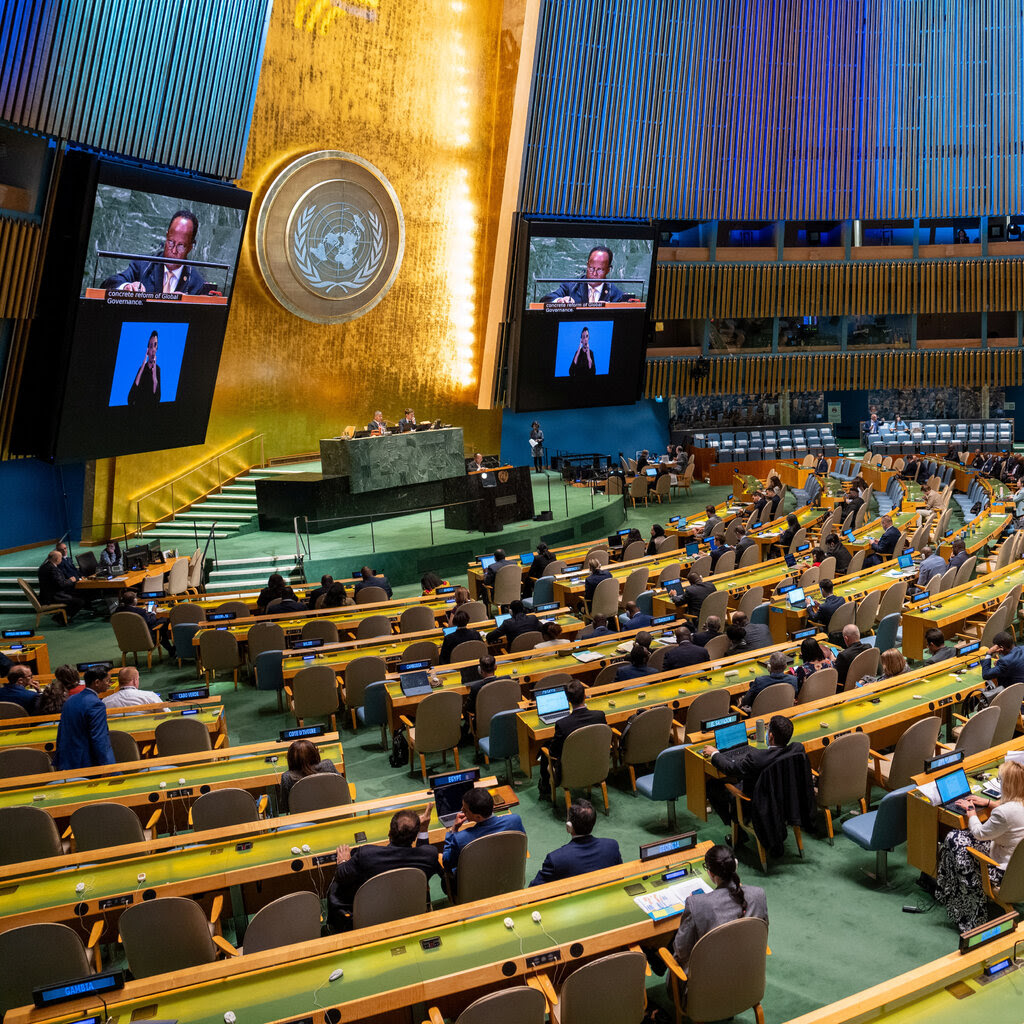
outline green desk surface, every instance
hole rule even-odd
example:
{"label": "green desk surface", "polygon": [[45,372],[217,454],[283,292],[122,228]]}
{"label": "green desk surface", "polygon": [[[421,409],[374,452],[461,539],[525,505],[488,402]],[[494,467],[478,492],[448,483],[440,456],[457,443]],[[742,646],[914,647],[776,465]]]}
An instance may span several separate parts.
{"label": "green desk surface", "polygon": [[1018,930],[963,956],[956,952],[835,1003],[792,1020],[788,1024],[865,1024],[870,1021],[885,1024],[1018,1024],[1024,1017],[1024,969],[1010,970],[982,983],[983,968],[1013,955],[1015,941],[1020,941],[1022,933]]}
{"label": "green desk surface", "polygon": [[[702,510],[682,519],[678,523],[665,525],[666,535],[673,535],[681,533],[690,533],[695,530],[703,530],[707,520],[707,513]],[[733,498],[715,506],[716,514],[725,522],[744,512],[746,508],[744,504],[736,502]]]}
{"label": "green desk surface", "polygon": [[[674,678],[638,685],[636,680],[629,681],[628,687],[588,697],[586,705],[590,710],[602,710],[610,720],[642,709],[668,704],[676,707],[709,690],[742,687],[744,693],[754,678],[767,672],[766,664],[768,655],[767,650],[763,656],[748,662],[723,666],[712,669],[693,667],[675,671]],[[520,712],[518,716],[524,726],[533,733],[553,731],[553,726],[542,723],[534,709]],[[792,655],[798,651],[800,644],[791,644],[786,647],[771,648],[783,650]],[[738,674],[726,676],[726,672]]]}
{"label": "green desk surface", "polygon": [[[834,584],[834,593],[846,599],[856,599],[874,590],[885,589],[905,579],[909,580],[916,577],[916,567],[906,573],[899,571],[895,560],[890,560],[870,569],[844,577],[836,577]],[[790,607],[784,597],[772,602],[771,610],[785,610]],[[805,589],[806,596],[817,598],[821,592],[817,584]]]}
{"label": "green desk surface", "polygon": [[[57,738],[58,722],[53,722],[22,729],[12,728],[0,729],[0,749],[23,746],[53,748]],[[133,736],[151,734],[159,723],[166,720],[181,717],[181,711],[170,711],[165,713],[149,714],[136,714],[110,719],[111,727],[130,732]],[[223,708],[219,706],[215,709],[202,710],[192,717],[209,727],[218,723],[223,715]]]}
{"label": "green desk surface", "polygon": [[968,588],[945,597],[938,595],[934,600],[922,602],[923,607],[908,606],[905,614],[937,621],[953,617],[966,617],[984,604],[1003,599],[1018,583],[1024,583],[1024,564],[1019,564],[1008,572],[993,580],[977,581]]}
{"label": "green desk surface", "polygon": [[[0,931],[26,922],[31,915],[44,915],[38,919],[62,921],[75,914],[71,908],[81,900],[88,905],[82,916],[96,915],[98,901],[128,894],[139,900],[147,890],[156,890],[158,895],[210,892],[245,880],[245,873],[254,869],[272,869],[263,874],[287,874],[290,870],[315,869],[312,858],[333,853],[339,844],[356,845],[355,834],[363,831],[369,844],[386,841],[391,819],[398,807],[391,806],[385,811],[308,824],[281,832],[246,833],[243,838],[220,842],[205,842],[141,856],[136,853],[125,859],[112,858],[67,869],[4,879],[0,885]],[[322,867],[326,886],[334,872],[333,860]],[[262,826],[275,829],[288,818],[267,820]],[[292,854],[292,848],[309,844],[310,853]],[[104,856],[104,850],[80,855],[83,860]],[[433,809],[430,829],[442,828]],[[252,842],[252,849],[241,851],[236,847]],[[179,841],[188,845],[191,834],[184,834]],[[75,890],[79,881],[86,886],[80,895]],[[136,878],[141,871],[147,876],[143,883]],[[158,891],[172,885],[172,892]],[[280,872],[272,871],[274,865],[280,865]],[[408,805],[423,806],[423,800]]]}
{"label": "green desk surface", "polygon": [[[771,540],[781,535],[786,530],[786,517],[780,517],[761,529],[752,531],[747,535],[755,540]],[[811,506],[805,506],[796,510],[795,514],[801,527],[807,527],[821,519],[825,514],[825,510]]]}
{"label": "green desk surface", "polygon": [[956,537],[963,539],[967,547],[972,551],[977,550],[996,539],[1009,524],[1011,517],[1008,513],[997,513],[986,510],[980,516],[963,526],[943,542],[950,542]]}
{"label": "green desk surface", "polygon": [[[343,1022],[364,1018],[366,1012],[345,1011],[344,1003],[383,998],[400,990],[434,984],[433,999],[442,994],[439,984],[458,992],[459,984],[450,976],[512,961],[521,984],[527,955],[581,941],[587,950],[587,939],[622,929],[639,927],[657,931],[624,888],[633,882],[652,892],[651,865],[636,865],[637,870],[608,883],[544,899],[541,886],[534,901],[515,906],[525,893],[509,894],[509,905],[495,912],[425,930],[413,931],[366,944],[310,956],[294,953],[260,970],[246,972],[246,958],[196,971],[197,977],[216,975],[213,979],[164,992],[140,995],[135,1001],[108,998],[108,1011],[123,1022],[130,1019],[132,1010],[147,1005],[147,1017],[185,1021],[191,1024],[223,1024],[223,1015],[230,1009],[241,1022],[272,1021],[312,1016],[325,1007],[340,1006]],[[32,1019],[57,1022],[81,1019],[87,1000],[43,1012],[33,1010]],[[659,861],[654,869],[659,874],[694,860]],[[424,951],[420,939],[440,938],[440,947]],[[323,940],[305,947],[304,952],[328,945],[336,948],[337,940]],[[344,976],[332,984],[328,976],[340,967]],[[506,915],[514,921],[514,931],[502,924]],[[537,909],[543,919],[538,925],[530,917]],[[417,992],[412,992],[408,1001],[416,1001]],[[494,980],[502,980],[497,966]]]}
{"label": "green desk surface", "polygon": [[[334,622],[340,632],[354,632],[363,618],[373,615],[385,615],[396,622],[407,608],[424,606],[430,608],[435,614],[435,618],[448,610],[455,600],[453,596],[429,601],[412,601],[405,603],[390,602],[386,604],[351,606],[306,617],[298,613],[288,613],[292,617],[264,616],[227,623],[227,630],[240,640],[244,640],[250,628],[258,622],[273,621],[290,633],[299,631],[308,622],[325,620]],[[224,628],[211,622],[205,628]],[[194,637],[194,643],[198,644],[201,629]]]}
{"label": "green desk surface", "polygon": [[[385,637],[377,644],[369,643],[359,647],[345,650],[316,648],[308,654],[285,657],[282,662],[282,669],[286,676],[293,674],[304,667],[325,664],[337,669],[342,669],[356,659],[367,656],[378,657],[391,661],[396,660],[413,641],[425,639],[432,641],[437,640],[437,647],[444,636],[440,633],[435,637],[417,634],[413,637],[399,635],[390,640]],[[581,619],[566,612],[555,616],[555,621],[565,629],[580,630],[584,625]],[[494,620],[471,624],[471,628],[477,628],[484,634],[494,627]]]}
{"label": "green desk surface", "polygon": [[[852,543],[857,546],[864,546],[865,542],[879,539],[883,531],[880,518],[853,532],[855,541],[849,542],[847,537],[843,537],[843,544]],[[917,518],[918,514],[916,510],[905,510],[893,516],[893,524],[902,531],[908,525]]]}
{"label": "green desk surface", "polygon": [[[168,790],[190,789],[189,797],[198,797],[204,791],[202,787],[230,782],[242,782],[255,776],[280,775],[287,770],[286,755],[283,751],[268,762],[266,754],[203,762],[185,766],[169,766],[153,771],[141,771],[107,777],[11,790],[0,790],[0,808],[31,805],[49,810],[70,805],[78,806],[93,802],[140,802],[131,798],[154,797],[150,802],[157,803]],[[332,761],[341,770],[343,756],[340,742],[319,744],[321,756]]]}

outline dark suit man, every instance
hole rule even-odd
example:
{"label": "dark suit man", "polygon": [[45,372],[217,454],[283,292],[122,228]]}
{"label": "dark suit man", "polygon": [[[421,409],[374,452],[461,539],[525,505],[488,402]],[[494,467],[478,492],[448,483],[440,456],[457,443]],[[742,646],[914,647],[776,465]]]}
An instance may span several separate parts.
{"label": "dark suit man", "polygon": [[959,568],[970,557],[966,549],[965,543],[963,539],[959,537],[953,540],[952,547],[952,554],[949,561],[949,568]]}
{"label": "dark suit man", "polygon": [[475,712],[476,704],[479,693],[485,685],[499,678],[495,675],[496,661],[492,655],[487,654],[480,657],[478,661],[478,672],[479,678],[467,684],[468,693],[465,703],[466,710],[471,713]]}
{"label": "dark suit man", "polygon": [[411,408],[407,408],[402,419],[398,422],[398,428],[400,432],[405,432],[414,431],[416,426],[416,422],[413,410]]}
{"label": "dark suit man", "polygon": [[826,555],[836,558],[836,575],[841,576],[846,574],[852,556],[848,549],[847,550],[836,534],[830,534],[825,541],[825,547]]}
{"label": "dark suit man", "polygon": [[470,640],[482,641],[483,637],[477,630],[468,628],[469,616],[465,610],[459,609],[454,612],[451,623],[456,627],[454,632],[444,637],[438,661],[440,665],[451,663],[452,653],[459,644]]}
{"label": "dark suit man", "polygon": [[522,602],[517,600],[512,602],[509,606],[511,617],[500,626],[488,633],[486,639],[489,644],[494,644],[504,641],[508,648],[520,634],[532,631],[541,632],[543,624],[536,616],[526,613]]}
{"label": "dark suit man", "polygon": [[927,630],[924,635],[927,657],[923,664],[931,664],[947,660],[956,656],[956,648],[945,645],[945,637],[940,629],[934,627]]}
{"label": "dark suit man", "polygon": [[740,704],[742,708],[751,708],[759,693],[770,686],[780,683],[786,683],[793,687],[793,695],[795,700],[798,684],[797,677],[787,671],[787,659],[784,653],[777,651],[772,653],[768,660],[769,674],[756,677],[747,692],[741,699]]}
{"label": "dark suit man", "polygon": [[[40,696],[40,691],[22,685],[22,679],[17,676],[11,676],[3,680],[3,684],[0,688],[0,702],[15,704],[24,708],[29,716],[33,714]],[[7,676],[12,666],[10,660],[0,653],[0,674]],[[18,675],[28,670],[27,665]],[[30,672],[26,678],[31,679]]]}
{"label": "dark suit man", "polygon": [[541,868],[530,883],[530,887],[563,879],[617,865],[622,863],[618,844],[614,839],[594,837],[592,833],[596,820],[596,813],[592,804],[584,799],[578,799],[570,806],[566,826],[571,841],[547,855]]}
{"label": "dark suit man", "polygon": [[483,581],[484,586],[488,588],[493,588],[496,574],[501,569],[512,563],[506,559],[506,552],[502,549],[496,549],[493,553],[494,562],[485,570]]}
{"label": "dark suit man", "polygon": [[692,635],[692,641],[697,647],[706,648],[709,642],[722,633],[722,624],[720,619],[716,616],[708,616],[705,622],[705,628]]}
{"label": "dark suit man", "polygon": [[878,540],[871,542],[872,553],[864,561],[864,567],[877,565],[892,557],[893,553],[901,535],[899,529],[894,526],[890,516],[885,515],[880,518],[883,531]]}
{"label": "dark suit man", "polygon": [[752,546],[757,547],[756,541],[747,536],[743,527],[736,530],[737,535],[736,549],[736,562],[739,563],[745,551]]}
{"label": "dark suit man", "polygon": [[858,654],[869,649],[869,646],[861,641],[860,632],[856,625],[852,624],[843,627],[842,638],[846,648],[837,655],[834,666],[838,675],[837,688],[841,692],[845,687],[851,663]]}
{"label": "dark suit man", "polygon": [[110,741],[106,708],[99,695],[110,687],[107,670],[90,669],[85,672],[85,683],[72,690],[62,709],[58,729],[53,763],[55,770],[66,771],[112,764],[115,760]]}
{"label": "dark suit man", "polygon": [[367,566],[363,566],[360,572],[361,579],[355,585],[353,591],[353,596],[358,595],[361,590],[368,587],[377,587],[384,590],[389,600],[392,598],[392,588],[388,579],[385,575],[374,575],[373,571]]}
{"label": "dark suit man", "polygon": [[834,594],[833,589],[833,584],[831,580],[822,580],[819,585],[822,601],[814,603],[808,612],[808,621],[827,626],[832,616],[845,602],[842,597]]}
{"label": "dark suit man", "polygon": [[673,602],[677,607],[681,607],[686,615],[695,619],[699,616],[700,609],[704,601],[711,593],[715,592],[716,588],[714,584],[704,582],[700,574],[692,571],[687,577],[688,585],[679,597],[673,597]]}
{"label": "dark suit man", "polygon": [[775,641],[768,626],[761,623],[751,623],[745,613],[737,611],[732,615],[732,626],[742,628],[745,633],[745,640],[748,649],[754,650],[773,645]]}
{"label": "dark suit man", "polygon": [[709,657],[705,648],[692,642],[690,629],[682,625],[676,632],[676,646],[666,651],[663,663],[663,670],[677,669],[708,662]]}
{"label": "dark suit man", "polygon": [[65,606],[68,623],[72,620],[75,614],[84,606],[84,602],[75,595],[61,569],[62,557],[60,551],[55,550],[50,552],[38,570],[39,596],[42,605],[59,604]]}
{"label": "dark suit man", "polygon": [[387,426],[381,410],[375,411],[373,419],[369,422],[366,429],[372,434],[377,435],[384,435],[388,433]]}
{"label": "dark suit man", "polygon": [[[607,722],[604,711],[588,709],[585,705],[585,690],[583,685],[578,679],[572,679],[565,689],[571,708],[571,713],[555,722],[553,737],[548,747],[553,758],[559,758],[566,740],[571,733],[588,725]],[[541,798],[546,799],[551,796],[547,759],[541,754],[541,768],[538,792]],[[556,768],[556,784],[560,776],[560,770]]]}
{"label": "dark suit man", "polygon": [[829,471],[829,463],[827,458],[823,455],[818,458],[815,467],[815,473],[821,475],[828,475]]}
{"label": "dark suit man", "polygon": [[590,574],[585,581],[585,600],[588,607],[593,599],[594,593],[600,583],[605,580],[612,578],[611,573],[607,571],[598,559],[594,558],[587,563],[590,570]]}
{"label": "dark suit man", "polygon": [[[141,261],[133,261],[122,271],[109,277],[102,282],[102,288],[153,293],[181,293],[194,295],[204,293],[210,290],[198,269],[180,263]],[[165,237],[162,249],[154,253],[155,257],[187,259],[192,250],[199,227],[197,216],[189,210],[179,210],[172,215]]]}
{"label": "dark suit man", "polygon": [[727,552],[736,550],[735,548],[723,543],[712,552],[711,553],[711,560],[712,574],[716,570],[719,561],[723,555]]}
{"label": "dark suit man", "polygon": [[[728,775],[739,777],[741,790],[748,796],[753,795],[757,782],[765,768],[780,757],[794,750],[804,750],[801,743],[790,743],[793,731],[793,722],[788,718],[777,714],[770,719],[767,737],[768,745],[765,749],[749,747],[738,762],[734,759],[710,746],[703,748],[702,754],[711,760],[712,765]],[[734,803],[722,780],[709,778],[707,788],[708,800],[726,824],[731,824],[734,814]]]}
{"label": "dark suit man", "polygon": [[584,304],[596,302],[619,302],[626,301],[623,293],[614,283],[604,280],[611,268],[613,258],[611,250],[603,246],[596,246],[589,253],[586,269],[582,278],[570,281],[563,281],[554,290],[543,297],[542,301],[564,304]]}
{"label": "dark suit man", "polygon": [[604,636],[611,635],[612,631],[607,625],[607,617],[599,614],[594,616],[590,624],[582,630],[578,636],[578,640],[582,640]]}
{"label": "dark suit man", "polygon": [[307,606],[310,610],[314,610],[317,606],[317,602],[321,596],[323,596],[334,582],[333,577],[327,573],[321,576],[320,586],[307,594]]}
{"label": "dark suit man", "polygon": [[[497,832],[514,831],[525,833],[525,827],[519,815],[513,813],[499,816],[493,814],[494,799],[486,789],[475,788],[466,793],[462,808],[458,813],[453,824],[446,829],[446,836],[442,853],[442,863],[454,881],[461,852],[474,841]],[[461,829],[466,822],[474,827]]]}
{"label": "dark suit man", "polygon": [[339,846],[337,852],[337,869],[328,893],[328,923],[333,931],[346,931],[352,928],[351,914],[356,892],[363,883],[379,874],[399,868],[412,867],[423,871],[428,881],[434,875],[440,875],[436,848],[429,842],[427,834],[432,809],[429,805],[423,816],[407,809],[399,811],[392,817],[389,832],[389,845]]}

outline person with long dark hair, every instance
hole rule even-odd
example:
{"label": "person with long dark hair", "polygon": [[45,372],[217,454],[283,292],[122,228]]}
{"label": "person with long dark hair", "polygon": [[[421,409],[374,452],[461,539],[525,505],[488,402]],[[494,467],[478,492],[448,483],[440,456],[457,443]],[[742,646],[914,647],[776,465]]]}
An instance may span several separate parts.
{"label": "person with long dark hair", "polygon": [[288,800],[291,789],[301,779],[314,774],[327,773],[338,774],[337,768],[330,759],[322,758],[316,745],[309,740],[301,739],[291,742],[287,752],[288,770],[283,773],[280,780],[280,809],[282,814],[287,814],[289,810]]}
{"label": "person with long dark hair", "polygon": [[767,904],[764,889],[754,886],[742,886],[737,871],[737,862],[731,847],[716,844],[705,854],[704,865],[709,879],[715,888],[712,892],[688,896],[679,927],[672,943],[673,956],[685,971],[688,967],[689,958],[698,940],[717,926],[744,917],[756,917],[768,922]]}

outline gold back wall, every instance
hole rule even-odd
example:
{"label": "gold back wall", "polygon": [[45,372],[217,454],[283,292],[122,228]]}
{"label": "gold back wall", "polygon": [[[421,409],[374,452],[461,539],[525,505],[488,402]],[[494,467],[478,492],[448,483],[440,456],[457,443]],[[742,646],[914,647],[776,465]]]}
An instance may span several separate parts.
{"label": "gold back wall", "polygon": [[[525,0],[447,0],[414,4],[399,0],[364,0],[336,6],[326,0],[279,0],[274,4],[241,186],[255,193],[205,446],[109,460],[97,467],[94,518],[135,518],[133,498],[248,434],[264,432],[267,457],[314,451],[321,437],[337,434],[347,425],[365,426],[377,407],[392,421],[410,404],[420,419],[438,417],[464,428],[467,446],[498,451],[501,411],[476,410],[483,295],[487,295],[506,151]],[[405,256],[393,289],[361,319],[335,326],[312,323],[292,315],[277,303],[261,279],[255,253],[256,214],[266,189],[281,170],[299,155],[331,148],[361,156],[381,170],[397,192],[406,224]]]}

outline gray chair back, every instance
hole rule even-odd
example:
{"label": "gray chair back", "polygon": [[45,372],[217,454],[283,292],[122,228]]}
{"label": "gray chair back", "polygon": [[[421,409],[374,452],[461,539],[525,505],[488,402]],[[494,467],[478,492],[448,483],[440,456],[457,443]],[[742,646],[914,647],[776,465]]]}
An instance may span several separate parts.
{"label": "gray chair back", "polygon": [[361,587],[355,595],[355,601],[356,605],[383,603],[388,601],[388,597],[386,592],[383,588],[375,586]]}
{"label": "gray chair back", "polygon": [[494,680],[484,685],[477,694],[475,709],[474,733],[478,740],[489,735],[491,718],[499,712],[517,709],[521,696],[520,686],[516,680],[508,678]]}
{"label": "gray chair back", "polygon": [[638,1024],[643,1016],[645,998],[646,958],[642,953],[629,951],[615,953],[598,959],[573,972],[563,983],[559,996],[559,1024]]}
{"label": "gray chair back", "polygon": [[[301,631],[302,640],[311,639],[321,639],[326,643],[336,643],[340,640],[337,625],[328,619],[322,618],[309,621],[304,624]],[[389,621],[386,633],[391,633]],[[380,635],[372,632],[371,636]],[[377,617],[367,617],[372,619]]]}
{"label": "gray chair back", "polygon": [[787,682],[773,684],[760,691],[755,698],[751,710],[751,717],[755,718],[769,715],[775,712],[793,707],[795,700],[795,689]]}
{"label": "gray chair back", "polygon": [[[691,1019],[704,1021],[728,1019],[759,1005],[765,993],[768,924],[759,918],[748,918],[734,920],[714,928],[697,941],[690,956],[687,973],[686,1013]],[[723,962],[730,965],[728,972],[721,969]]]}
{"label": "gray chair back", "polygon": [[424,754],[435,753],[457,747],[461,736],[462,708],[462,695],[453,691],[438,690],[426,696],[417,709],[415,723],[415,748],[417,753]]}
{"label": "gray chair back", "polygon": [[640,567],[633,570],[626,579],[621,594],[621,603],[623,607],[631,601],[636,601],[639,595],[647,589],[647,583],[649,575],[648,567]]}
{"label": "gray chair back", "polygon": [[140,651],[150,652],[155,645],[155,641],[143,617],[133,612],[123,611],[113,613],[110,618],[110,623],[113,629],[116,641],[122,654],[133,653]]}
{"label": "gray chair back", "polygon": [[615,617],[618,613],[619,605],[619,580],[614,577],[601,581],[595,589],[590,608],[591,615],[604,615],[610,619]]}
{"label": "gray chair back", "polygon": [[1024,681],[1007,687],[991,701],[990,706],[1000,708],[1000,718],[993,735],[991,745],[995,746],[1008,742],[1012,739],[1021,716],[1021,707],[1024,700]]}
{"label": "gray chair back", "polygon": [[228,600],[211,609],[213,613],[230,612],[234,612],[237,618],[244,618],[249,617],[253,614],[246,602],[239,600]]}
{"label": "gray chair back", "polygon": [[516,636],[509,648],[510,653],[515,652],[531,650],[539,643],[543,640],[543,636],[539,631],[531,630]]}
{"label": "gray chair back", "polygon": [[838,684],[838,671],[834,668],[824,668],[812,673],[806,677],[798,695],[797,704],[804,704],[826,697],[835,695]]}
{"label": "gray chair back", "polygon": [[546,1005],[544,997],[538,990],[523,985],[488,994],[477,1000],[465,1009],[456,1020],[455,1024],[544,1024]]}
{"label": "gray chair back", "polygon": [[876,621],[876,617],[880,607],[881,591],[873,591],[864,596],[857,607],[855,621],[863,636],[869,633],[873,630]]}
{"label": "gray chair back", "polygon": [[285,631],[277,622],[258,622],[250,627],[246,635],[248,656],[249,661],[254,664],[258,656],[267,650],[282,650],[286,648]]}
{"label": "gray chair back", "polygon": [[435,622],[433,610],[425,605],[416,605],[405,609],[402,613],[399,620],[399,633],[408,633],[428,631],[434,628]]}
{"label": "gray chair back", "polygon": [[482,601],[476,600],[466,602],[459,607],[469,616],[469,624],[485,621],[489,617],[486,607]]}
{"label": "gray chair back", "polygon": [[172,606],[168,614],[169,622],[172,627],[179,623],[198,623],[204,621],[206,616],[205,610],[198,604],[191,602],[181,602]]}
{"label": "gray chair back", "polygon": [[431,665],[436,665],[440,654],[439,646],[433,640],[423,639],[408,644],[401,654],[401,662],[424,661],[429,661]]}
{"label": "gray chair back", "polygon": [[212,749],[209,732],[203,723],[191,718],[167,719],[156,726],[155,737],[157,748],[157,756],[163,757],[204,751]]}
{"label": "gray chair back", "polygon": [[345,672],[344,683],[344,691],[346,707],[352,710],[362,705],[364,692],[369,683],[385,679],[388,671],[386,662],[380,657],[367,655],[353,660],[348,666]]}
{"label": "gray chair back", "polygon": [[85,978],[93,973],[93,967],[81,938],[67,925],[53,923],[35,923],[11,929],[0,934],[0,961],[5,967],[0,973],[0,1016],[14,1008],[33,1004],[33,990],[75,978]]}
{"label": "gray chair back", "polygon": [[713,661],[724,657],[730,644],[727,634],[723,632],[709,640],[705,646],[709,659]]}
{"label": "gray chair back", "polygon": [[146,839],[138,815],[128,806],[110,802],[84,804],[71,814],[69,823],[75,840],[76,850],[83,851],[105,849],[110,847],[140,843]]}
{"label": "gray chair back", "polygon": [[700,693],[689,705],[686,712],[686,739],[700,732],[701,723],[728,714],[731,700],[729,689],[723,688]]}
{"label": "gray chair back", "polygon": [[193,804],[191,809],[193,829],[199,831],[221,828],[258,821],[259,817],[257,805],[250,793],[242,789],[234,788],[223,788],[210,791],[199,796]]}
{"label": "gray chair back", "polygon": [[234,671],[241,663],[237,639],[230,631],[217,629],[204,629],[200,634],[200,656],[204,670],[215,672],[220,671]]}
{"label": "gray chair back", "polygon": [[49,757],[45,751],[32,748],[15,747],[0,751],[0,778],[23,777],[52,772],[52,766]]}
{"label": "gray chair back", "polygon": [[386,871],[371,878],[359,886],[354,899],[352,915],[353,929],[360,929],[426,913],[429,908],[428,899],[429,895],[427,878],[423,871],[413,866]]}
{"label": "gray chair back", "polygon": [[853,690],[857,684],[867,676],[872,676],[878,673],[881,655],[881,651],[876,647],[871,647],[857,654],[849,665],[845,683],[844,690]]}
{"label": "gray chair back", "polygon": [[0,720],[6,719],[25,718],[29,717],[27,709],[21,705],[10,701],[0,701]]}
{"label": "gray chair back", "polygon": [[623,554],[623,561],[631,561],[638,558],[644,557],[646,549],[645,541],[638,540],[629,543],[625,548]]}
{"label": "gray chair back", "polygon": [[824,748],[820,764],[817,797],[818,806],[824,808],[841,808],[844,804],[863,798],[865,793],[870,744],[870,737],[865,733],[849,733],[834,740]]}
{"label": "gray chair back", "polygon": [[[1019,842],[1011,856],[1005,873],[995,893],[1000,904],[1009,909],[1012,904],[1018,904],[1024,902],[1024,843]],[[985,866],[981,866],[981,870],[985,870]]]}
{"label": "gray chair back", "polygon": [[336,773],[322,772],[303,777],[290,790],[288,799],[289,813],[298,814],[350,804],[352,801],[349,786],[344,776]]}
{"label": "gray chair back", "polygon": [[141,901],[127,908],[120,917],[119,930],[130,970],[136,979],[183,970],[215,961],[217,954],[207,920],[198,904],[189,899],[178,897],[165,897],[147,901]]}
{"label": "gray chair back", "polygon": [[903,733],[896,745],[893,755],[886,788],[893,790],[910,784],[912,777],[923,772],[925,759],[934,755],[941,722],[937,716],[931,716],[915,723]]}
{"label": "gray chair back", "polygon": [[108,734],[116,763],[127,763],[141,760],[141,753],[137,743],[132,734],[121,730],[111,729]]}
{"label": "gray chair back", "polygon": [[564,742],[561,758],[561,786],[567,789],[587,788],[605,781],[610,769],[612,731],[607,724],[595,723],[573,731]]}
{"label": "gray chair back", "polygon": [[0,864],[11,864],[60,856],[63,852],[60,836],[53,820],[45,810],[31,806],[0,808]]}
{"label": "gray chair back", "polygon": [[457,663],[475,661],[489,652],[486,642],[482,640],[466,640],[457,645],[452,652],[451,659],[451,663]]}
{"label": "gray chair back", "polygon": [[623,735],[621,745],[621,763],[632,765],[654,763],[660,752],[669,746],[671,729],[673,720],[673,711],[669,706],[649,708],[643,711],[630,721],[628,728]]}
{"label": "gray chair back", "polygon": [[884,795],[875,813],[871,837],[871,850],[891,850],[907,841],[907,795],[916,787],[911,784],[893,790]]}
{"label": "gray chair back", "polygon": [[310,942],[321,937],[321,902],[315,893],[301,890],[276,899],[260,910],[249,923],[244,933],[242,951],[246,955],[284,946]]}
{"label": "gray chair back", "polygon": [[524,832],[506,831],[487,835],[468,844],[460,853],[457,874],[457,902],[461,904],[515,891],[524,887],[527,840]]}
{"label": "gray chair back", "polygon": [[992,740],[999,721],[1001,713],[999,708],[990,706],[973,715],[964,725],[957,740],[955,749],[964,753],[965,758],[987,749],[993,745]]}
{"label": "gray chair back", "polygon": [[724,621],[730,595],[727,590],[712,592],[701,604],[698,619],[698,628],[703,628],[709,615],[715,616]]}
{"label": "gray chair back", "polygon": [[522,567],[516,562],[503,567],[495,574],[492,601],[492,605],[505,606],[515,600],[519,600],[522,595]]}
{"label": "gray chair back", "polygon": [[[368,615],[359,621],[356,632],[356,639],[368,639],[390,637],[392,633],[392,624],[389,615]],[[334,627],[336,635],[337,630],[333,623],[326,624]]]}

